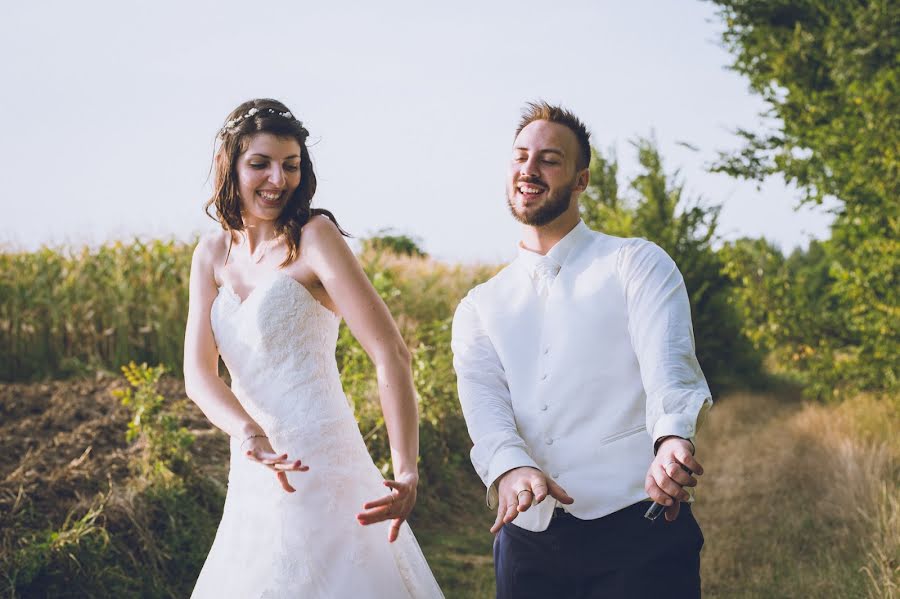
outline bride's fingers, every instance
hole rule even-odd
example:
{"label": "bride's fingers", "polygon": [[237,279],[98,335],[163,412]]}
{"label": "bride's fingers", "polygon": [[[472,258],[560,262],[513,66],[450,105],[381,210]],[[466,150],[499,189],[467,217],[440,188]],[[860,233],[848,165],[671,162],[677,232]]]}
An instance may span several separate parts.
{"label": "bride's fingers", "polygon": [[368,502],[363,505],[363,509],[367,510],[381,506],[388,506],[394,503],[397,500],[393,494],[390,494],[375,500]]}
{"label": "bride's fingers", "polygon": [[267,452],[260,449],[253,448],[246,451],[246,455],[256,460],[261,461],[280,458],[281,456],[286,457],[287,454],[280,455],[273,452]]}
{"label": "bride's fingers", "polygon": [[409,492],[410,488],[410,484],[391,480],[384,480],[383,485],[397,491],[402,494]]}
{"label": "bride's fingers", "polygon": [[279,454],[267,452],[256,449],[253,449],[246,452],[247,457],[256,461],[263,463],[273,463],[276,461],[282,461],[287,459],[287,454]]}
{"label": "bride's fingers", "polygon": [[308,470],[308,466],[304,466],[301,460],[288,460],[288,454],[278,454],[262,452],[248,452],[248,458],[264,465],[268,466],[272,469],[298,471],[304,471]]}
{"label": "bride's fingers", "polygon": [[276,476],[282,487],[286,492],[294,493],[296,490],[290,483],[285,472],[277,472]]}
{"label": "bride's fingers", "polygon": [[356,515],[358,522],[363,525],[369,525],[389,519],[393,517],[390,510],[390,506],[380,506],[378,507],[364,510]]}
{"label": "bride's fingers", "polygon": [[[362,511],[356,516],[362,526],[391,519],[397,522],[398,531],[401,522],[405,520],[412,508],[415,501],[414,488],[407,483],[390,480],[384,480],[383,485],[391,489],[390,494],[365,503]],[[389,535],[396,539],[396,530]]]}
{"label": "bride's fingers", "polygon": [[269,465],[270,468],[277,471],[295,471],[304,472],[309,470],[309,466],[303,465],[301,460],[296,460],[289,462],[282,462]]}
{"label": "bride's fingers", "polygon": [[395,518],[392,522],[389,530],[388,537],[389,542],[392,543],[398,538],[401,527],[405,519],[399,518]]}
{"label": "bride's fingers", "polygon": [[263,464],[272,465],[280,463],[284,463],[288,459],[288,455],[286,454],[268,454],[260,460]]}
{"label": "bride's fingers", "polygon": [[387,520],[398,519],[404,520],[408,515],[411,510],[411,506],[405,503],[398,502],[393,504],[384,505],[364,510],[357,514],[357,519],[361,525],[368,525]]}

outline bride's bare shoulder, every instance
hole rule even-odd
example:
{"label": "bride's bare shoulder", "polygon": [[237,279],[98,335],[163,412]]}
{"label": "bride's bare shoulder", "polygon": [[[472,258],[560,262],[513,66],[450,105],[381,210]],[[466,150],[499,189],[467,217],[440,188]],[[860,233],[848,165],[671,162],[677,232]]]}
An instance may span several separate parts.
{"label": "bride's bare shoulder", "polygon": [[311,217],[307,223],[301,229],[301,242],[303,236],[315,238],[336,236],[341,237],[339,230],[333,221],[323,214],[318,214]]}
{"label": "bride's bare shoulder", "polygon": [[340,231],[335,223],[325,215],[315,215],[301,228],[300,241],[300,255],[315,255],[318,251],[331,252],[338,250],[342,252],[345,248],[349,250]]}
{"label": "bride's bare shoulder", "polygon": [[202,235],[198,241],[194,251],[194,261],[211,268],[215,265],[224,263],[228,250],[230,239],[230,232],[224,231],[215,231]]}
{"label": "bride's bare shoulder", "polygon": [[203,234],[199,239],[195,251],[203,257],[216,257],[220,255],[223,257],[227,252],[230,239],[230,232],[224,231],[214,231]]}

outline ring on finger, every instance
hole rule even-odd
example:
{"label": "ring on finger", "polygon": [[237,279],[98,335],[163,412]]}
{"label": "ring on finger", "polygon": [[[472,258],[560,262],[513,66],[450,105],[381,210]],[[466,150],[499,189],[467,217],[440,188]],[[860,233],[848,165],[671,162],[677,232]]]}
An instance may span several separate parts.
{"label": "ring on finger", "polygon": [[517,498],[521,496],[522,493],[528,493],[534,496],[533,492],[531,490],[527,489],[521,489],[517,494]]}

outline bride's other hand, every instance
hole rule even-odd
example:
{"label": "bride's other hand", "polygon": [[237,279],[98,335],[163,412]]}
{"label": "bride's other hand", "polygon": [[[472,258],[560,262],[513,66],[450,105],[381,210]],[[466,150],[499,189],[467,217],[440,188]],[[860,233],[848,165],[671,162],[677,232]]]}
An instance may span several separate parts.
{"label": "bride's other hand", "polygon": [[388,535],[389,542],[394,542],[398,537],[402,523],[408,518],[415,504],[417,495],[418,475],[414,474],[400,475],[394,480],[387,480],[382,483],[392,490],[389,494],[378,499],[363,504],[363,511],[357,514],[357,519],[361,525],[368,525],[387,520],[392,520]]}
{"label": "bride's other hand", "polygon": [[277,454],[266,437],[253,437],[243,444],[242,448],[247,459],[265,466],[276,473],[276,477],[284,490],[291,493],[297,490],[289,483],[286,473],[290,471],[301,472],[309,471],[309,467],[302,464],[301,460],[290,460],[287,453]]}

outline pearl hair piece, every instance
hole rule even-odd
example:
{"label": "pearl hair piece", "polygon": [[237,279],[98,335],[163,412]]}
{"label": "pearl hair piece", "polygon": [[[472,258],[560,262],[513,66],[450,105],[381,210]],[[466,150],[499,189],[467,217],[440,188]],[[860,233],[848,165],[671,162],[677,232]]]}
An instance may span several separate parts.
{"label": "pearl hair piece", "polygon": [[[239,116],[234,119],[227,121],[218,134],[219,138],[224,138],[224,136],[236,127],[240,122],[261,112],[260,109],[253,107],[246,114]],[[288,119],[297,120],[290,111],[284,112],[277,111],[271,108],[267,108],[262,111]]]}

